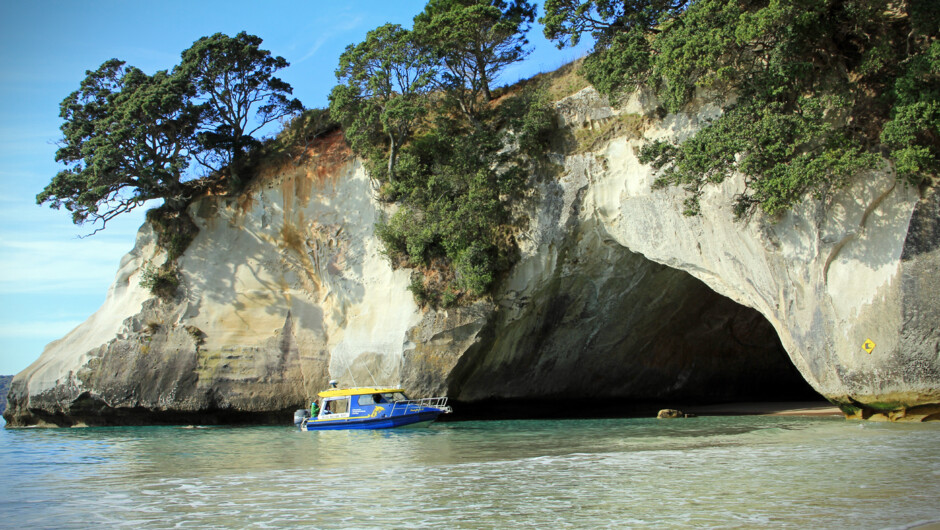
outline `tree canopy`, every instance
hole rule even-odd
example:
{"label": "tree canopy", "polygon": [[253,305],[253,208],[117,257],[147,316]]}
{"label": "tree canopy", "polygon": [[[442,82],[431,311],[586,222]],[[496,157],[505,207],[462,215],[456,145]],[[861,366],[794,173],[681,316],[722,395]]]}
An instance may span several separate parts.
{"label": "tree canopy", "polygon": [[491,85],[502,69],[509,65],[522,60],[528,55],[526,33],[535,17],[535,7],[524,0],[430,0],[423,11],[414,18],[414,31],[419,41],[423,43],[443,66],[440,80],[447,93],[454,96],[462,111],[472,119],[476,119],[478,112],[477,104],[480,97],[487,102],[492,99]]}
{"label": "tree canopy", "polygon": [[202,148],[197,157],[199,161],[214,170],[228,169],[236,179],[248,149],[258,144],[253,135],[266,125],[301,110],[302,106],[298,99],[289,99],[293,87],[273,75],[290,64],[284,59],[260,48],[262,38],[242,32],[233,37],[220,33],[201,38],[181,54],[182,61],[176,70],[177,74],[190,80],[197,92],[197,98],[206,104],[207,113],[200,125],[199,143]]}
{"label": "tree canopy", "polygon": [[389,180],[394,181],[394,168],[399,150],[412,133],[414,128],[426,109],[426,102],[420,98],[429,89],[434,70],[430,56],[414,41],[412,33],[394,24],[386,24],[369,32],[362,43],[348,46],[340,58],[336,75],[341,84],[335,87],[330,95],[330,114],[344,125],[347,137],[357,151],[363,152],[369,149],[376,129],[380,129],[388,142],[387,175]]}
{"label": "tree canopy", "polygon": [[730,0],[548,0],[545,5],[545,35],[563,45],[575,43],[585,31],[596,37],[595,50],[584,62],[583,72],[597,89],[614,97],[643,83],[657,92],[665,112],[678,112],[703,88],[735,97],[726,103],[723,115],[681,145],[658,143],[644,149],[642,159],[659,169],[659,184],[680,184],[691,192],[686,212],[696,214],[702,186],[719,182],[736,171],[744,174],[747,188],[738,198],[736,210],[740,216],[759,208],[772,215],[787,210],[809,192],[821,197],[840,187],[861,170],[878,168],[883,154],[893,161],[899,176],[915,184],[938,175],[940,168],[940,114],[937,102],[940,85],[940,5],[929,0],[908,0],[888,5],[882,0],[776,0],[771,2]]}
{"label": "tree canopy", "polygon": [[544,27],[544,33],[546,37],[557,42],[559,47],[578,45],[583,33],[590,33],[598,45],[598,50],[604,50],[619,33],[637,31],[641,33],[656,32],[661,25],[675,17],[683,10],[690,0],[546,0],[544,8],[545,14],[540,20]]}
{"label": "tree canopy", "polygon": [[105,62],[96,71],[88,71],[78,90],[67,96],[60,106],[62,139],[55,160],[66,165],[37,196],[37,203],[69,210],[76,225],[89,221],[103,229],[109,220],[152,199],[163,199],[170,214],[181,209],[192,196],[184,181],[186,172],[194,158],[218,171],[228,168],[230,180],[241,167],[248,151],[259,143],[252,137],[262,126],[300,109],[300,101],[287,99],[292,87],[272,75],[288,62],[259,48],[262,39],[243,32],[233,38],[220,34],[202,38],[182,54],[183,62],[170,71],[160,71],[151,76],[115,58]]}
{"label": "tree canopy", "polygon": [[185,80],[162,71],[151,76],[116,59],[110,59],[94,71],[88,71],[79,89],[68,96],[60,105],[63,137],[55,159],[66,165],[36,198],[39,204],[48,203],[56,209],[64,205],[77,225],[90,221],[101,229],[117,215],[131,210],[150,199],[179,197],[182,193],[181,179],[195,148],[195,133],[205,108],[192,103],[193,87]]}
{"label": "tree canopy", "polygon": [[[341,122],[352,149],[366,159],[372,177],[381,183],[379,198],[400,203],[395,215],[377,225],[377,233],[394,265],[407,265],[416,269],[411,288],[420,303],[451,305],[464,296],[472,298],[485,295],[501,272],[507,270],[518,256],[510,225],[517,221],[512,206],[522,193],[533,160],[543,152],[555,123],[552,108],[534,93],[509,96],[498,105],[490,104],[491,86],[502,69],[527,55],[525,33],[534,18],[534,8],[526,1],[478,0],[432,0],[416,18],[413,32],[389,23],[369,32],[364,41],[347,47],[335,72],[340,83],[330,94],[330,116]],[[508,130],[517,131],[511,141]]]}

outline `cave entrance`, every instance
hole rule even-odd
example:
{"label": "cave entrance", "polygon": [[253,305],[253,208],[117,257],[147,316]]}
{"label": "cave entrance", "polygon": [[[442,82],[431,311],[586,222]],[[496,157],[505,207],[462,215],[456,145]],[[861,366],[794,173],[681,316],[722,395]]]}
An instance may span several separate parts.
{"label": "cave entrance", "polygon": [[558,276],[518,307],[500,313],[492,324],[488,340],[481,341],[476,351],[467,351],[452,373],[450,390],[456,419],[610,416],[644,416],[662,408],[699,407],[724,403],[763,402],[826,402],[798,373],[771,325],[760,313],[716,293],[692,275],[650,261],[621,247],[616,259],[605,261],[605,269],[593,274]]}

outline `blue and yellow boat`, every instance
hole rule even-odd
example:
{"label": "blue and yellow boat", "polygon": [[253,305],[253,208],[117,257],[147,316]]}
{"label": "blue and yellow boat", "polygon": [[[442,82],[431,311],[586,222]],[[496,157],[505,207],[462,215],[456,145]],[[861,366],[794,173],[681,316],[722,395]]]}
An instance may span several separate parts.
{"label": "blue and yellow boat", "polygon": [[367,388],[333,388],[318,393],[319,400],[319,410],[313,405],[314,416],[307,410],[298,411],[302,418],[295,417],[303,431],[344,429],[379,429],[409,426],[425,426],[436,419],[441,413],[449,413],[453,410],[448,406],[446,397],[429,398],[414,400],[408,398],[400,388],[365,387]]}

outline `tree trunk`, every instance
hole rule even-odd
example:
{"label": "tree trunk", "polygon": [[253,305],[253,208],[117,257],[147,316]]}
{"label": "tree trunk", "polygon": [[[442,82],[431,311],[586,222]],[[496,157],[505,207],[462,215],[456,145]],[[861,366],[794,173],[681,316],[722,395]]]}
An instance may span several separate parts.
{"label": "tree trunk", "polygon": [[481,50],[477,50],[474,54],[474,66],[479,77],[484,98],[484,101],[490,102],[492,98],[489,85],[489,81],[486,70],[487,62],[485,58],[485,54]]}
{"label": "tree trunk", "polygon": [[393,183],[395,182],[394,175],[394,166],[396,161],[398,148],[394,135],[389,134],[390,144],[388,164],[388,174],[389,182]]}

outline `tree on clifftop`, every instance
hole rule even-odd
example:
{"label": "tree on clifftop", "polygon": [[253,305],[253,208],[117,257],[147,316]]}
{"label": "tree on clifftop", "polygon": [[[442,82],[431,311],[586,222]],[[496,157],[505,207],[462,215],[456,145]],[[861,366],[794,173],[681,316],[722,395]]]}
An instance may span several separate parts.
{"label": "tree on clifftop", "polygon": [[464,114],[472,120],[477,118],[477,99],[481,96],[486,103],[492,99],[490,86],[502,69],[511,64],[523,60],[528,54],[526,34],[535,17],[535,7],[524,0],[430,0],[424,11],[414,18],[414,31],[419,41],[431,50],[444,67],[442,84],[448,94],[455,98]]}
{"label": "tree on clifftop", "polygon": [[197,97],[207,104],[207,119],[200,126],[199,142],[202,149],[196,160],[214,170],[229,168],[231,178],[238,180],[249,150],[259,142],[251,136],[268,124],[303,109],[299,100],[287,98],[292,94],[292,86],[274,76],[275,72],[290,65],[282,56],[273,57],[269,51],[260,49],[262,38],[242,32],[233,38],[221,33],[200,39],[181,54],[183,60],[175,72],[191,81],[198,92]]}
{"label": "tree on clifftop", "polygon": [[658,141],[643,148],[640,159],[658,171],[657,186],[678,185],[689,191],[686,213],[697,214],[703,188],[740,173],[744,177],[744,190],[736,197],[735,212],[742,217],[758,209],[772,216],[783,213],[810,194],[820,200],[843,188],[862,171],[882,168],[885,157],[893,163],[898,176],[915,185],[925,185],[940,177],[940,4],[935,0],[838,0],[743,2],[736,0],[546,0],[544,17],[545,35],[563,45],[576,43],[584,31],[596,37],[594,51],[583,63],[583,74],[598,90],[614,97],[641,84],[656,92],[664,112],[682,112],[702,88],[716,95],[735,94],[723,102],[723,113],[682,143]]}
{"label": "tree on clifftop", "polygon": [[104,229],[108,221],[120,214],[131,210],[148,200],[162,198],[170,202],[181,200],[184,193],[181,178],[195,147],[195,131],[204,109],[191,102],[192,88],[188,81],[161,71],[152,76],[112,58],[95,71],[89,71],[80,88],[62,101],[60,115],[65,121],[61,127],[64,137],[56,154],[56,161],[67,165],[37,197],[37,204],[49,203],[55,210],[64,205],[72,214],[73,222],[81,224],[89,220],[100,225],[95,231]]}
{"label": "tree on clifftop", "polygon": [[63,138],[55,160],[67,165],[36,198],[38,203],[69,210],[76,225],[91,220],[101,231],[111,219],[152,199],[165,199],[163,212],[171,217],[183,209],[193,194],[181,180],[193,159],[217,171],[228,168],[230,179],[238,179],[251,148],[259,143],[251,136],[266,124],[301,109],[300,101],[287,99],[292,87],[272,75],[275,71],[288,65],[287,61],[258,48],[261,39],[243,32],[233,38],[220,34],[202,38],[182,54],[183,62],[168,73],[162,70],[151,76],[115,58],[105,62],[96,72],[88,71],[79,88],[60,104]]}
{"label": "tree on clifftop", "polygon": [[369,32],[365,41],[355,45],[349,45],[341,56],[336,75],[341,84],[335,87],[330,95],[330,114],[344,125],[347,138],[357,152],[368,152],[375,143],[375,131],[380,130],[388,142],[387,174],[389,181],[394,181],[394,170],[399,150],[411,135],[416,124],[424,112],[424,96],[434,71],[429,56],[415,43],[410,32],[394,24],[386,24]]}
{"label": "tree on clifftop", "polygon": [[[598,90],[605,93],[612,93],[631,90],[646,79],[652,67],[651,54],[651,35],[658,34],[667,23],[680,15],[692,0],[545,0],[544,15],[539,21],[544,24],[544,36],[557,42],[559,47],[578,45],[584,32],[595,39],[594,52],[585,60],[584,73]],[[712,49],[702,49],[701,53],[706,54]]]}

